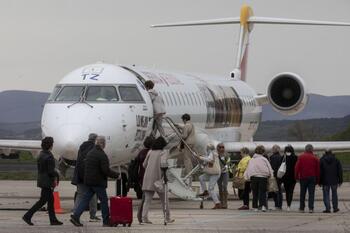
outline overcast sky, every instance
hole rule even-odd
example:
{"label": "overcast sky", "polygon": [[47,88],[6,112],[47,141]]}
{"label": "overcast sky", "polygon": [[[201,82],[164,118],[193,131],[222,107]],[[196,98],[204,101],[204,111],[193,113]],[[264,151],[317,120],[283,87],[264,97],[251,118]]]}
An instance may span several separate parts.
{"label": "overcast sky", "polygon": [[[50,92],[55,84],[67,73],[80,66],[100,61],[123,64],[133,64],[175,71],[228,75],[234,67],[237,47],[239,25],[210,26],[163,29],[149,29],[150,24],[181,21],[239,16],[240,8],[243,3],[250,4],[256,16],[280,17],[350,22],[350,0],[344,0],[297,0],[257,0],[245,1],[223,0],[178,0],[174,1],[162,0],[131,0],[125,1],[109,0],[0,0],[0,60],[1,82],[0,90],[32,90]],[[270,79],[276,74],[283,71],[296,72],[302,76],[311,92],[327,95],[350,95],[350,77],[349,73],[350,63],[350,27],[335,27],[256,25],[251,35],[248,65],[248,83],[259,92],[264,93]]]}

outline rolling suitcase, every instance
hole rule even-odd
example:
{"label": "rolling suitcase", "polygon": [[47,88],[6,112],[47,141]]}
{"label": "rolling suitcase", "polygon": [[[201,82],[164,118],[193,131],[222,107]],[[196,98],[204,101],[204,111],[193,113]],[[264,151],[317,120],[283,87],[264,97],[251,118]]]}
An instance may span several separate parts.
{"label": "rolling suitcase", "polygon": [[116,226],[120,224],[124,226],[128,225],[130,227],[132,223],[133,219],[132,199],[128,197],[116,196],[110,198],[110,224]]}

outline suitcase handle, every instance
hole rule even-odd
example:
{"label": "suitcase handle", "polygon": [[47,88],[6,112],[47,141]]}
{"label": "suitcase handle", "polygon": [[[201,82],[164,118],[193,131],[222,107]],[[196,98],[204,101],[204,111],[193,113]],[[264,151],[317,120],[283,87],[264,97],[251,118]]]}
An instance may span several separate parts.
{"label": "suitcase handle", "polygon": [[123,180],[121,170],[121,166],[118,166],[118,170],[120,178],[120,195],[118,196],[122,197],[123,195]]}

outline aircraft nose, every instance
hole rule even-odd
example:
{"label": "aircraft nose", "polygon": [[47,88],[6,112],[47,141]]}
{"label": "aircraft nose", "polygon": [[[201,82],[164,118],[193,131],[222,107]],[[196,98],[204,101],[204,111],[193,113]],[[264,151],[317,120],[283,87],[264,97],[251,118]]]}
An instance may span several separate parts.
{"label": "aircraft nose", "polygon": [[74,160],[76,159],[78,149],[82,142],[86,140],[88,137],[89,132],[88,131],[88,127],[81,125],[76,124],[72,125],[65,125],[60,128],[56,133],[57,137],[55,138],[54,139],[54,152],[59,153],[59,156],[62,156],[67,159]]}

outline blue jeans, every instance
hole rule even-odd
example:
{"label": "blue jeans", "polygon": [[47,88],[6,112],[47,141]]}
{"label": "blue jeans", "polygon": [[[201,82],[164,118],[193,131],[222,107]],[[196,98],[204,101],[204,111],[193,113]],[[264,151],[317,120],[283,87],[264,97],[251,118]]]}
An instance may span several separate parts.
{"label": "blue jeans", "polygon": [[324,204],[326,208],[326,210],[330,211],[331,208],[330,203],[330,189],[332,192],[332,200],[333,210],[337,210],[338,208],[338,204],[337,185],[324,185],[323,188],[323,198]]}
{"label": "blue jeans", "polygon": [[98,186],[86,186],[87,188],[86,192],[81,200],[81,201],[77,207],[74,211],[73,215],[78,219],[79,219],[81,215],[88,206],[90,201],[94,194],[96,194],[98,199],[100,200],[101,205],[101,209],[103,221],[103,224],[109,224],[109,214],[108,199],[106,191],[106,188]]}
{"label": "blue jeans", "polygon": [[308,191],[308,204],[309,210],[313,210],[314,208],[314,200],[316,181],[316,177],[308,177],[304,179],[301,179],[300,182],[300,205],[299,209],[302,210],[306,209],[305,208],[305,201],[306,191]]}

